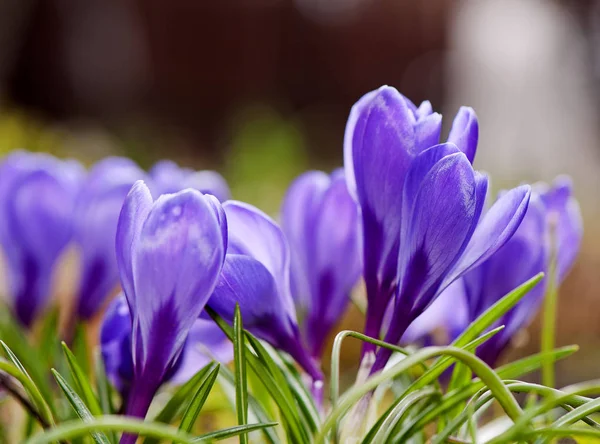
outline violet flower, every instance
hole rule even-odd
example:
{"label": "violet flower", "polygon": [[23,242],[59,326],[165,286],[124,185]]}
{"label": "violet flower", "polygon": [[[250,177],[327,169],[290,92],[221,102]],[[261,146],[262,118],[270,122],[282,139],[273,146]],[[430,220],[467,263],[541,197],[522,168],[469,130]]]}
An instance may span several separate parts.
{"label": "violet flower", "polygon": [[319,381],[323,378],[321,372],[302,344],[296,318],[296,314],[289,284],[290,262],[289,246],[281,230],[273,220],[253,206],[235,201],[229,201],[223,204],[228,224],[228,249],[220,280],[208,304],[214,310],[228,322],[233,322],[235,303],[239,304],[245,329],[274,346],[290,354],[314,380]]}
{"label": "violet flower", "polygon": [[[412,324],[403,340],[412,341],[429,336],[434,329],[447,329],[447,342],[454,339],[472,322],[501,298],[540,272],[546,272],[546,277],[535,287],[510,311],[496,323],[506,327],[478,348],[477,355],[493,366],[516,332],[528,326],[537,313],[545,295],[550,277],[550,262],[554,254],[556,259],[555,286],[560,285],[575,261],[582,237],[582,221],[578,204],[572,195],[570,179],[559,177],[551,187],[538,184],[533,194],[526,214],[521,224],[511,239],[490,258],[466,274],[454,285],[447,290]],[[457,310],[465,315],[457,318],[452,316]]]}
{"label": "violet flower", "polygon": [[125,158],[109,157],[97,163],[90,171],[83,185],[74,216],[75,224],[75,240],[80,250],[82,269],[77,298],[77,312],[79,317],[87,320],[97,313],[106,299],[117,287],[119,279],[114,245],[115,241],[118,218],[126,196],[135,182],[144,178],[145,174],[133,161]]}
{"label": "violet flower", "polygon": [[29,327],[46,303],[51,293],[53,271],[58,259],[71,240],[73,232],[72,218],[80,182],[83,176],[83,169],[78,162],[70,161],[62,161],[48,155],[28,153],[20,151],[7,156],[0,167],[0,242],[5,253],[9,290],[15,315],[23,325]]}
{"label": "violet flower", "polygon": [[[116,238],[117,262],[122,286],[130,311],[132,327],[131,347],[133,359],[133,377],[127,403],[126,415],[143,418],[157,390],[170,374],[177,362],[192,327],[200,315],[218,280],[224,260],[227,243],[226,219],[222,209],[215,197],[189,189],[170,195],[163,195],[154,202],[147,187],[139,180],[127,195],[118,223]],[[135,436],[125,434],[121,442],[135,442]]]}
{"label": "violet flower", "polygon": [[[125,403],[128,398],[134,376],[133,369],[132,346],[131,339],[132,323],[128,305],[125,296],[121,294],[111,302],[104,316],[101,329],[100,340],[101,351],[107,376],[111,382],[121,394]],[[204,314],[193,323],[180,356],[165,377],[165,383],[178,384],[183,384],[202,368],[214,359],[225,364],[230,362],[233,358],[233,345],[217,324]]]}
{"label": "violet flower", "polygon": [[347,189],[343,170],[338,169],[331,176],[319,171],[312,171],[305,173],[295,180],[287,192],[282,209],[282,228],[290,244],[291,250],[291,283],[292,293],[301,322],[301,329],[305,343],[314,359],[320,359],[325,341],[332,328],[345,312],[349,299],[349,294],[361,275],[360,247],[358,232],[358,208]]}
{"label": "violet flower", "polygon": [[153,196],[157,197],[162,194],[173,193],[188,188],[196,189],[200,191],[204,194],[209,194],[214,195],[221,203],[232,197],[227,183],[223,177],[215,171],[209,170],[195,171],[191,169],[179,167],[175,162],[168,160],[160,160],[150,169],[149,173],[153,183],[151,188]]}
{"label": "violet flower", "polygon": [[[361,209],[364,249],[364,276],[367,290],[368,308],[365,332],[379,338],[385,314],[389,309],[389,327],[383,336],[386,342],[397,343],[411,323],[433,302],[440,292],[467,271],[488,258],[510,238],[522,220],[529,200],[530,190],[526,185],[507,192],[480,221],[487,188],[487,178],[474,170],[471,164],[475,154],[477,138],[477,120],[472,110],[463,107],[455,119],[447,143],[437,145],[440,136],[441,116],[432,112],[428,101],[417,108],[393,88],[383,87],[364,96],[352,109],[346,130],[345,143],[345,163],[348,183]],[[381,370],[389,358],[390,350],[380,348],[371,372]],[[365,352],[373,351],[373,345],[365,345]]]}

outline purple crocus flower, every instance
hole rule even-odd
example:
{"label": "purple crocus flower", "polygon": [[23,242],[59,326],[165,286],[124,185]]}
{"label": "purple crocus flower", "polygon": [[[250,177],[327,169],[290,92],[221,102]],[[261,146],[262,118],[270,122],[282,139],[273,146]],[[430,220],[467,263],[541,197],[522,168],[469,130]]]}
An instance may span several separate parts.
{"label": "purple crocus flower", "polygon": [[78,316],[87,320],[96,314],[106,299],[117,286],[119,281],[114,245],[115,241],[118,218],[126,196],[135,182],[144,178],[145,174],[133,161],[125,158],[109,157],[97,163],[90,171],[82,189],[75,212],[75,238],[81,254],[82,272],[78,292]]}
{"label": "purple crocus flower", "polygon": [[72,238],[73,230],[72,216],[83,171],[81,165],[73,161],[62,161],[48,155],[30,153],[19,151],[8,156],[0,167],[0,240],[6,257],[8,281],[14,312],[21,323],[26,326],[30,326],[50,296],[53,271],[58,259]]}
{"label": "purple crocus flower", "polygon": [[288,243],[282,231],[272,219],[251,205],[235,201],[229,201],[223,204],[228,223],[228,250],[221,278],[208,305],[227,321],[233,322],[235,303],[239,304],[245,328],[274,346],[290,354],[314,380],[322,380],[322,375],[319,369],[302,344],[289,282],[290,266],[290,255]]}
{"label": "purple crocus flower", "polygon": [[301,322],[301,328],[304,340],[314,359],[320,359],[326,337],[347,308],[350,292],[359,279],[361,273],[360,248],[358,232],[358,208],[347,189],[343,169],[338,169],[331,176],[319,171],[310,171],[298,177],[289,188],[282,207],[282,228],[290,244],[292,255],[291,281],[292,293]]}
{"label": "purple crocus flower", "polygon": [[173,193],[188,188],[196,189],[205,194],[209,194],[214,195],[221,203],[232,197],[227,183],[223,177],[217,172],[210,170],[195,171],[191,169],[179,167],[175,162],[168,160],[160,160],[150,169],[149,174],[153,181],[152,190],[153,195],[156,197],[162,194]]}
{"label": "purple crocus flower", "polygon": [[[106,372],[110,381],[120,392],[125,402],[127,400],[134,376],[131,339],[132,323],[126,297],[122,294],[112,301],[103,319],[100,337],[101,350]],[[231,342],[213,320],[202,315],[194,323],[190,330],[181,355],[165,377],[165,381],[174,384],[181,384],[187,381],[198,371],[214,358],[223,363],[229,363],[233,358],[233,346]]]}
{"label": "purple crocus flower", "polygon": [[[131,348],[133,359],[133,376],[126,409],[126,414],[143,419],[157,390],[169,375],[178,360],[189,332],[200,315],[218,280],[224,260],[227,243],[226,219],[222,209],[215,197],[189,189],[170,195],[162,195],[154,203],[148,189],[142,181],[137,181],[127,196],[120,215],[116,236],[117,263],[122,286],[129,307],[132,326]],[[135,437],[125,434],[122,442],[134,442]]]}
{"label": "purple crocus flower", "polygon": [[[567,178],[559,177],[552,186],[536,185],[525,217],[512,238],[491,257],[467,273],[458,281],[450,287],[412,324],[403,340],[410,341],[429,336],[434,329],[446,329],[448,341],[453,340],[472,322],[502,297],[540,272],[549,272],[550,262],[554,250],[556,257],[555,286],[563,281],[573,264],[580,246],[582,233],[582,222],[578,204],[571,194],[571,184]],[[547,274],[546,278],[529,292],[516,306],[498,321],[498,325],[505,325],[504,329],[479,347],[476,354],[493,366],[516,332],[528,325],[536,314],[542,302],[550,276]],[[457,311],[465,315],[457,317],[452,315]]]}
{"label": "purple crocus flower", "polygon": [[[387,342],[397,343],[409,325],[433,302],[440,292],[467,271],[490,256],[510,238],[522,220],[529,200],[530,187],[523,186],[507,192],[480,221],[487,188],[487,177],[474,170],[471,164],[475,154],[478,128],[476,118],[472,110],[463,107],[454,121],[447,143],[439,144],[441,117],[432,112],[428,102],[416,107],[393,88],[383,87],[364,96],[352,109],[346,130],[345,143],[345,162],[348,184],[361,208],[364,249],[364,276],[367,290],[368,306],[366,333],[379,338],[385,313],[389,309],[389,327],[383,336]],[[389,358],[389,350],[379,349],[372,372],[381,370]],[[375,347],[366,344],[365,351],[370,353]]]}

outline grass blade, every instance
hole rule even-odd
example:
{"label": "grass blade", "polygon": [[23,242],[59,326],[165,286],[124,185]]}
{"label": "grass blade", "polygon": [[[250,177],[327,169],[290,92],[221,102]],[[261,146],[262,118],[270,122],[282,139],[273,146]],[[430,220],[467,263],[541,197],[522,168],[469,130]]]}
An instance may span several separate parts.
{"label": "grass blade", "polygon": [[[78,395],[68,384],[60,374],[56,370],[52,369],[52,372],[59,386],[65,395],[67,399],[77,414],[83,422],[90,422],[94,420],[94,417],[88,408]],[[97,444],[110,444],[110,442],[104,433],[96,431],[91,432],[92,437]]]}
{"label": "grass blade", "polygon": [[184,414],[179,428],[184,431],[190,432],[216,380],[219,373],[220,364],[212,362],[211,368],[206,376],[199,386],[188,406]]}
{"label": "grass blade", "polygon": [[174,427],[160,423],[150,422],[135,418],[111,415],[106,415],[99,418],[95,418],[89,422],[83,422],[79,420],[66,422],[44,432],[36,435],[27,440],[24,444],[48,444],[60,441],[64,441],[73,440],[88,435],[93,432],[102,432],[111,431],[132,433],[141,436],[145,436],[152,437],[158,440],[166,440],[184,444],[192,444],[194,441],[194,437],[181,431]]}
{"label": "grass blade", "polygon": [[25,368],[17,357],[7,345],[1,340],[0,344],[4,350],[7,356],[16,368],[22,374],[23,378],[19,378],[29,396],[36,405],[41,416],[48,424],[53,425],[54,421],[50,406],[46,402],[39,389]]}
{"label": "grass blade", "polygon": [[271,423],[249,424],[240,426],[236,426],[218,431],[205,434],[198,437],[193,440],[194,443],[202,443],[215,441],[229,438],[234,436],[246,434],[250,432],[266,428],[272,427],[277,425],[277,423],[273,422]]}
{"label": "grass blade", "polygon": [[[238,421],[238,425],[246,425],[248,421],[248,404],[247,385],[246,362],[245,356],[246,352],[244,337],[243,324],[240,309],[237,303],[235,309],[233,328],[234,332],[234,357],[235,377],[236,409]],[[239,437],[240,444],[248,444],[248,437],[246,433],[241,433]]]}
{"label": "grass blade", "polygon": [[103,413],[98,400],[87,377],[74,355],[64,341],[61,345],[64,354],[66,358],[69,369],[77,387],[79,389],[79,393],[86,405],[94,416],[98,416]]}

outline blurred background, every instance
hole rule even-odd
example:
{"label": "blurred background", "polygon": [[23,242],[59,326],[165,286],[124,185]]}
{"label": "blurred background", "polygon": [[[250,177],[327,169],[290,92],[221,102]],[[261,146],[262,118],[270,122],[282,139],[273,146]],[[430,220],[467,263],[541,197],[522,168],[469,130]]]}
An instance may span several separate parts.
{"label": "blurred background", "polygon": [[[385,83],[394,86],[416,103],[427,99],[445,115],[446,128],[460,105],[474,106],[480,120],[480,138],[476,166],[491,173],[495,190],[525,181],[550,181],[559,173],[571,174],[583,210],[586,232],[580,259],[561,291],[557,344],[579,343],[582,351],[558,366],[559,385],[596,377],[600,354],[600,224],[596,224],[600,209],[600,0],[485,0],[475,1],[431,0],[170,0],[0,0],[0,153],[21,147],[75,157],[88,164],[108,155],[127,155],[147,167],[160,158],[170,158],[195,169],[218,169],[230,182],[234,197],[254,204],[275,215],[289,181],[307,168],[331,169],[342,164],[342,139],[349,108],[361,95]],[[511,353],[513,358],[539,349],[539,325],[533,325]],[[362,318],[352,309],[344,322],[348,328],[362,329]],[[358,349],[347,348],[347,366],[356,365]]]}

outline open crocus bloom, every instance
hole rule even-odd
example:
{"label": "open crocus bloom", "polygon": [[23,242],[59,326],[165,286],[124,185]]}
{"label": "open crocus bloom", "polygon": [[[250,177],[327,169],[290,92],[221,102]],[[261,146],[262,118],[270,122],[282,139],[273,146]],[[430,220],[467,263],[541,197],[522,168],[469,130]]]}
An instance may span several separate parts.
{"label": "open crocus bloom", "polygon": [[[352,109],[346,129],[345,146],[345,166],[349,187],[361,208],[364,270],[368,304],[365,334],[377,337],[382,333],[386,342],[397,343],[411,323],[434,301],[441,291],[466,272],[492,255],[512,236],[524,216],[530,196],[530,187],[522,186],[509,191],[481,218],[487,187],[487,177],[474,170],[471,164],[476,150],[478,127],[473,110],[462,108],[455,119],[447,142],[439,145],[441,116],[431,111],[431,106],[427,101],[417,108],[393,88],[383,87],[364,96]],[[372,372],[383,368],[390,355],[389,350],[379,349]],[[389,322],[385,332],[381,332],[387,310]],[[366,345],[365,352],[373,351],[374,346]]]}

